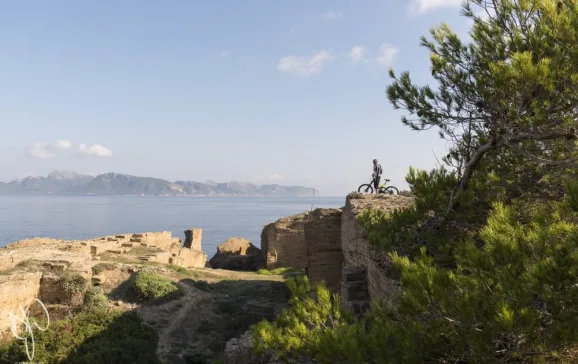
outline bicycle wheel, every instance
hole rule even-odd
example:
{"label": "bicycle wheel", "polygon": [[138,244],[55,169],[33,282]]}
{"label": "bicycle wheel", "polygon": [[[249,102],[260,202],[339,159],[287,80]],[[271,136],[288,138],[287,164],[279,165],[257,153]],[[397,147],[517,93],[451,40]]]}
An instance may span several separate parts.
{"label": "bicycle wheel", "polygon": [[372,194],[374,190],[372,186],[369,184],[363,184],[359,186],[358,191],[359,192],[361,193]]}
{"label": "bicycle wheel", "polygon": [[389,186],[384,189],[384,193],[389,193],[391,195],[399,195],[399,192],[397,188],[393,186]]}

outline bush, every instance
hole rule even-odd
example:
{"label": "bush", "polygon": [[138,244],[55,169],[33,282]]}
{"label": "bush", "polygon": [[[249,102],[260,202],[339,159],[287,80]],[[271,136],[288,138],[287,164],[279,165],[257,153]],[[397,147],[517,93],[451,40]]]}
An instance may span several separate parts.
{"label": "bush", "polygon": [[[46,331],[34,330],[35,355],[32,361],[51,364],[134,363],[159,364],[156,354],[158,338],[154,330],[144,325],[135,313],[121,313],[99,310],[95,311],[83,311],[73,318],[52,322]],[[14,341],[8,345],[0,348],[0,363],[28,362],[23,341]]]}
{"label": "bush", "polygon": [[83,292],[87,284],[87,280],[83,276],[76,274],[63,274],[59,279],[57,284],[69,298],[71,298]]}
{"label": "bush", "polygon": [[258,352],[272,351],[285,356],[309,355],[322,363],[354,363],[377,362],[383,363],[456,362],[481,363],[537,360],[538,356],[562,351],[578,343],[578,215],[578,194],[568,193],[567,200],[560,202],[516,202],[508,207],[496,202],[486,224],[479,234],[484,247],[471,240],[462,241],[455,249],[456,270],[440,267],[426,252],[425,247],[411,260],[394,252],[390,254],[395,268],[399,272],[402,290],[392,306],[376,306],[361,320],[347,321],[334,316],[338,306],[330,301],[321,287],[315,287],[319,296],[315,299],[305,296],[302,290],[292,290],[296,304],[273,323],[262,322],[255,327],[253,333]]}
{"label": "bush", "polygon": [[335,330],[352,320],[352,316],[347,314],[341,307],[339,296],[332,296],[323,284],[318,284],[311,288],[307,276],[299,276],[287,279],[287,284],[292,294],[290,301],[290,308],[284,309],[281,315],[272,323],[266,320],[252,327],[252,336],[257,354],[264,355],[273,351],[281,357],[315,356],[316,350],[321,339],[328,331]]}
{"label": "bush", "polygon": [[180,297],[183,293],[176,284],[168,279],[156,273],[149,271],[141,271],[137,273],[132,285],[133,289],[140,300],[168,300]]}
{"label": "bush", "polygon": [[109,303],[108,298],[104,294],[104,292],[98,287],[90,287],[85,293],[83,301],[83,310],[91,311],[100,310],[107,310],[109,307]]}

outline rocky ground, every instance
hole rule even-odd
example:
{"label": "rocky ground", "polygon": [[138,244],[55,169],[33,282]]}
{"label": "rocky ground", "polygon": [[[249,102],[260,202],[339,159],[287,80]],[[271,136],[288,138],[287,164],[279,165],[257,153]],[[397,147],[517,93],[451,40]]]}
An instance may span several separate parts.
{"label": "rocky ground", "polygon": [[[31,299],[23,296],[36,289],[51,299],[46,303],[53,321],[72,315],[76,306],[83,305],[80,299],[68,301],[58,299],[59,292],[48,292],[47,283],[52,278],[55,282],[63,273],[73,273],[86,277],[89,286],[99,286],[108,297],[111,310],[136,312],[145,324],[153,328],[158,334],[157,357],[164,363],[211,363],[218,359],[230,363],[224,355],[227,340],[240,336],[248,330],[249,326],[267,318],[273,318],[287,303],[289,295],[282,275],[263,274],[206,268],[186,268],[145,258],[157,255],[163,250],[154,246],[125,246],[121,252],[111,249],[103,249],[97,254],[91,254],[90,245],[51,239],[35,239],[12,245],[0,251],[0,294],[0,311],[14,311],[18,305],[30,304]],[[149,270],[169,279],[181,288],[182,296],[172,300],[157,302],[139,302],[131,287],[137,273],[143,270]],[[23,283],[15,282],[10,286],[11,279],[28,275],[40,283],[28,282],[30,289],[26,291],[21,290]]]}

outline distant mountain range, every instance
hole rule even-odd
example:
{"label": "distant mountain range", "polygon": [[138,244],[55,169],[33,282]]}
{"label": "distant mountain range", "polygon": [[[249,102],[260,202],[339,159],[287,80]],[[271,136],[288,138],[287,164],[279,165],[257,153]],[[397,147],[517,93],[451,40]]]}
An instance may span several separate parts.
{"label": "distant mountain range", "polygon": [[21,179],[16,179],[9,182],[0,182],[0,195],[122,195],[169,196],[238,196],[271,197],[307,197],[318,196],[319,192],[315,189],[301,186],[282,186],[277,184],[257,185],[249,183],[237,182],[218,183],[213,181],[203,183],[191,181],[180,181],[172,182],[162,179],[147,177],[140,177],[116,173],[107,173],[96,176],[84,175],[69,171],[54,171],[46,177],[32,176]]}

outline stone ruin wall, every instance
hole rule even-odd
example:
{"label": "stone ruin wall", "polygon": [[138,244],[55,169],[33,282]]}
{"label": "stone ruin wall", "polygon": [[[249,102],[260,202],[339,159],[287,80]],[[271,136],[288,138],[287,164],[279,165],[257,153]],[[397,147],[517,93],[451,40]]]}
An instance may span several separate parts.
{"label": "stone ruin wall", "polygon": [[11,324],[11,319],[8,313],[12,313],[17,317],[23,317],[20,307],[25,309],[31,305],[38,294],[40,286],[40,281],[43,274],[39,272],[33,273],[25,273],[10,275],[0,275],[0,340],[12,334],[8,332]]}
{"label": "stone ruin wall", "polygon": [[[138,259],[182,266],[186,268],[205,267],[208,256],[201,249],[202,229],[191,229],[184,232],[186,237],[191,236],[190,247],[181,247],[181,239],[172,237],[171,232],[153,232],[130,234],[118,234],[89,240],[75,241],[67,241],[58,239],[42,238],[27,239],[10,244],[0,250],[0,339],[7,335],[11,335],[9,331],[10,323],[9,312],[21,317],[20,307],[26,310],[38,297],[44,304],[60,303],[65,299],[65,295],[58,283],[59,276],[64,272],[82,275],[89,282],[102,282],[105,277],[93,276],[92,267],[100,262],[99,253],[122,254],[139,247],[158,247],[160,251],[150,256],[139,257]],[[20,272],[26,264],[34,263],[38,271],[34,272]]]}
{"label": "stone ruin wall", "polygon": [[266,269],[273,269],[283,267],[292,267],[298,269],[303,269],[307,267],[307,251],[305,239],[305,235],[304,222],[307,215],[306,213],[305,213],[282,218],[273,223],[266,225],[263,229],[261,235],[261,249],[263,253],[264,265]]}
{"label": "stone ruin wall", "polygon": [[341,243],[341,236],[340,232],[341,228],[342,211],[339,209],[316,209],[309,213],[304,225],[304,232],[306,244],[307,260],[307,274],[310,280],[314,282],[325,281],[327,288],[331,291],[336,293],[340,291],[341,274],[343,262],[343,257]]}
{"label": "stone ruin wall", "polygon": [[[342,219],[341,233],[342,247],[344,259],[344,268],[365,268],[367,276],[368,293],[371,300],[382,299],[390,300],[395,296],[399,285],[396,280],[389,278],[389,270],[391,266],[391,262],[386,253],[374,247],[367,239],[367,233],[357,219],[358,214],[370,207],[393,213],[394,209],[403,209],[409,207],[413,202],[413,198],[404,196],[378,196],[353,193],[347,196]],[[342,288],[342,294],[349,289],[345,284]]]}
{"label": "stone ruin wall", "polygon": [[297,215],[286,217],[264,227],[261,237],[261,246],[266,262],[266,269],[282,267],[305,268],[310,281],[325,281],[329,289],[335,293],[341,293],[343,301],[351,301],[355,311],[362,310],[368,301],[380,299],[392,299],[398,289],[398,282],[388,277],[391,263],[386,254],[369,243],[366,232],[357,219],[358,214],[370,207],[390,212],[410,206],[413,202],[413,197],[382,195],[378,196],[353,193],[346,197],[345,206],[341,209],[318,209]]}

